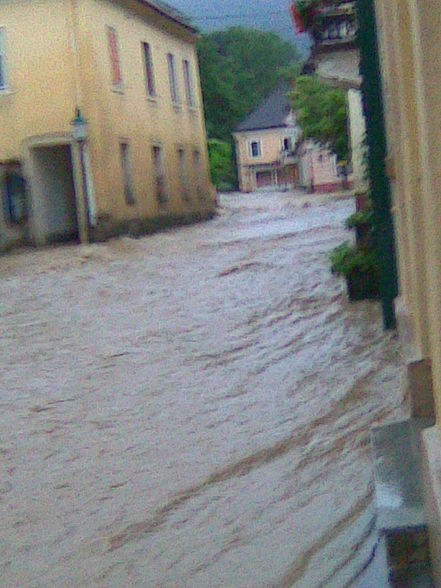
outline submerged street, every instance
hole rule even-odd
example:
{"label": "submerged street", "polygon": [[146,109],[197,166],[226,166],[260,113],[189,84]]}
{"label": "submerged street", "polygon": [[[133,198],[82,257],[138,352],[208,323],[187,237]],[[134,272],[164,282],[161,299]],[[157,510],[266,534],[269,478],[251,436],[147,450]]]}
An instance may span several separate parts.
{"label": "submerged street", "polygon": [[329,272],[328,252],[351,235],[344,230],[344,220],[353,210],[353,201],[328,197],[267,194],[221,196],[220,213],[213,221],[139,239],[124,238],[86,247],[69,246],[0,257],[0,514],[1,520],[0,585],[10,587],[214,587],[231,588],[348,586],[370,560],[375,543],[370,427],[404,415],[400,349],[394,334],[384,334],[378,303],[348,304],[343,283]]}

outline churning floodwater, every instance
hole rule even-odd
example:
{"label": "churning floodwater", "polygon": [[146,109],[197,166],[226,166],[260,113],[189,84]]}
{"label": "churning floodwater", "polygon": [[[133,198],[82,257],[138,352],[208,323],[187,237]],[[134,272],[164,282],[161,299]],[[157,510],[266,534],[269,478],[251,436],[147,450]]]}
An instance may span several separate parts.
{"label": "churning floodwater", "polygon": [[7,587],[65,587],[306,588],[347,586],[370,559],[375,544],[370,426],[403,415],[400,348],[394,335],[383,333],[378,303],[348,304],[342,283],[329,272],[328,252],[349,236],[342,224],[353,209],[353,201],[288,194],[224,195],[218,217],[210,222],[136,240],[126,238],[88,247],[70,246],[0,257],[0,585]]}

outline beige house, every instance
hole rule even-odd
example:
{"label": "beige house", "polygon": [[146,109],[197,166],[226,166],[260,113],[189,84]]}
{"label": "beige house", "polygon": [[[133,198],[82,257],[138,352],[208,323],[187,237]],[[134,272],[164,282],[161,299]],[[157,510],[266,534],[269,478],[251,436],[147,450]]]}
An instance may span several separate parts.
{"label": "beige house", "polygon": [[295,116],[291,109],[287,95],[288,88],[281,86],[241,123],[233,135],[236,143],[236,153],[238,169],[239,184],[241,192],[249,192],[261,189],[284,189],[291,188],[298,184],[299,173],[298,158],[295,151],[301,135]]}
{"label": "beige house", "polygon": [[0,3],[0,193],[0,248],[4,249],[23,242],[39,245],[58,240],[74,239],[82,241],[104,238],[122,231],[141,232],[160,225],[206,217],[213,213],[215,195],[209,179],[207,147],[195,44],[196,32],[183,17],[156,0],[5,0]]}

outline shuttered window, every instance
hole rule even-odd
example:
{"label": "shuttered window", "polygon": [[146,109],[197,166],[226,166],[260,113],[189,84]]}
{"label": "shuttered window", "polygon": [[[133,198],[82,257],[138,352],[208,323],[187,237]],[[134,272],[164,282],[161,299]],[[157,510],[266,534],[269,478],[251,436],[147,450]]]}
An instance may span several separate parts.
{"label": "shuttered window", "polygon": [[149,43],[142,43],[142,48],[144,60],[145,73],[146,83],[146,87],[147,93],[149,97],[156,97],[155,84],[151,47]]}
{"label": "shuttered window", "polygon": [[127,205],[135,205],[135,200],[133,192],[133,183],[132,178],[131,167],[129,157],[129,145],[126,143],[120,143],[120,153],[121,165],[123,176],[124,195]]}
{"label": "shuttered window", "polygon": [[183,68],[184,78],[186,97],[187,103],[189,107],[194,107],[195,103],[194,96],[193,82],[191,69],[189,60],[183,60]]}
{"label": "shuttered window", "polygon": [[122,89],[122,79],[120,59],[118,42],[118,38],[117,31],[111,27],[107,28],[109,54],[111,69],[111,78],[112,86],[115,88]]}
{"label": "shuttered window", "polygon": [[0,28],[0,90],[3,90],[7,88],[6,63],[6,32],[4,28]]}
{"label": "shuttered window", "polygon": [[172,102],[175,104],[179,104],[180,100],[179,91],[177,81],[176,69],[175,62],[175,58],[173,54],[169,53],[167,56],[169,76],[170,88]]}

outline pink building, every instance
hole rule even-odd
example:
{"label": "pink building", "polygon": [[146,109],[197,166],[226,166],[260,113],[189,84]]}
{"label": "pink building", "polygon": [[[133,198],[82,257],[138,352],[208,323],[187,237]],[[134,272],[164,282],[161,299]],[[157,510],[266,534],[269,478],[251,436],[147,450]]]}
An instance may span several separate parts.
{"label": "pink building", "polygon": [[[310,141],[306,141],[299,146],[298,153],[300,162],[299,169],[299,177],[300,185],[308,191],[321,193],[337,191],[344,189],[344,179],[338,174],[337,161],[337,156]],[[346,188],[349,187],[347,182]]]}

